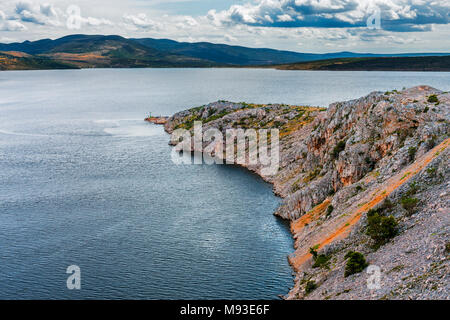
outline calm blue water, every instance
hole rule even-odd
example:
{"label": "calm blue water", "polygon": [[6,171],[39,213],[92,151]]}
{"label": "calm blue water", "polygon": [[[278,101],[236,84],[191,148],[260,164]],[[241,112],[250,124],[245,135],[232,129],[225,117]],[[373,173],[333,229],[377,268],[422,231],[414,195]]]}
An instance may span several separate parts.
{"label": "calm blue water", "polygon": [[[220,99],[263,103],[278,102],[327,106],[330,102],[363,96],[373,90],[388,90],[422,84],[428,84],[444,90],[450,90],[450,73],[382,72],[319,72],[231,69],[124,69],[110,70],[0,72],[0,298],[78,298],[185,299],[206,298],[276,299],[278,294],[285,294],[292,285],[291,271],[286,258],[293,248],[287,224],[271,215],[280,201],[272,194],[270,185],[242,169],[231,166],[175,166],[170,160],[169,138],[160,127],[145,123],[141,120],[148,113],[169,115],[177,111]],[[73,264],[81,266],[82,290],[69,292],[66,287],[66,267]]]}

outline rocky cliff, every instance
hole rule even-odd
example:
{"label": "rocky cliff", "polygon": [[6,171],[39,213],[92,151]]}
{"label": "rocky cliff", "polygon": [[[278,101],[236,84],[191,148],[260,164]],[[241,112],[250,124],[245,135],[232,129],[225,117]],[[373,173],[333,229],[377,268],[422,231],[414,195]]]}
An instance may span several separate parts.
{"label": "rocky cliff", "polygon": [[280,168],[275,176],[263,176],[260,164],[246,166],[273,184],[275,192],[283,198],[283,203],[275,214],[291,221],[291,227],[295,240],[295,252],[288,258],[296,273],[295,284],[286,299],[363,299],[450,298],[448,284],[449,232],[449,169],[448,162],[450,94],[427,86],[420,86],[401,91],[375,92],[359,99],[331,104],[328,109],[300,106],[247,104],[222,101],[174,114],[164,126],[169,133],[178,128],[192,129],[194,121],[203,121],[203,130],[213,127],[225,132],[228,128],[279,128]]}

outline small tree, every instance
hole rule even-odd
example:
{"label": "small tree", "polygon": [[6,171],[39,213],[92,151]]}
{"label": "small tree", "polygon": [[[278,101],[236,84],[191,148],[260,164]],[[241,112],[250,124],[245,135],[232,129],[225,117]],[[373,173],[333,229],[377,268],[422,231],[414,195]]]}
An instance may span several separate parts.
{"label": "small tree", "polygon": [[361,272],[365,269],[368,265],[364,257],[364,255],[358,252],[349,251],[345,256],[345,259],[348,259],[345,269],[345,273],[344,276],[347,277],[353,274]]}
{"label": "small tree", "polygon": [[367,214],[368,220],[367,234],[371,237],[374,242],[374,248],[377,249],[382,245],[388,242],[391,238],[395,237],[398,231],[397,228],[397,223],[396,219],[392,216],[388,216],[388,217],[380,215],[377,211],[373,210],[369,210]]}
{"label": "small tree", "polygon": [[427,100],[430,103],[438,103],[439,101],[436,95],[434,94],[432,95],[430,95]]}
{"label": "small tree", "polygon": [[319,267],[322,268],[328,268],[328,266],[330,258],[328,255],[322,254],[318,254],[318,253],[315,247],[311,247],[309,251],[312,255],[313,257],[314,263],[312,267],[315,268]]}
{"label": "small tree", "polygon": [[327,215],[325,216],[329,217],[333,211],[334,209],[333,205],[329,205],[327,208]]}
{"label": "small tree", "polygon": [[317,258],[318,255],[317,251],[315,247],[311,247],[309,250],[310,254],[312,254],[313,258]]}
{"label": "small tree", "polygon": [[417,150],[417,148],[415,147],[409,147],[408,150],[409,162],[414,161]]}
{"label": "small tree", "polygon": [[316,283],[313,281],[311,280],[307,282],[305,289],[306,294],[308,294],[315,290],[317,287]]}

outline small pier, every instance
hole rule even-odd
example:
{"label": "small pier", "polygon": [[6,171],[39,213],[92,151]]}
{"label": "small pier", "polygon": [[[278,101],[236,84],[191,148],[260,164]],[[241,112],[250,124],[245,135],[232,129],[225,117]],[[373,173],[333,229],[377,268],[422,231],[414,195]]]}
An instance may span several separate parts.
{"label": "small pier", "polygon": [[164,125],[167,121],[170,118],[166,116],[152,116],[150,113],[144,120],[151,123],[155,124]]}

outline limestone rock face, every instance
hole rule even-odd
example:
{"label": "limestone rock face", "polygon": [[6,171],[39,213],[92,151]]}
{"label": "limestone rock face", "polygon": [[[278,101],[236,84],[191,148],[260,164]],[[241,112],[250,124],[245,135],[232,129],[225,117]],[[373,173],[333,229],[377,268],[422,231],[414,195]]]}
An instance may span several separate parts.
{"label": "limestone rock face", "polygon": [[[224,133],[230,128],[255,129],[279,128],[279,148],[280,152],[279,171],[274,175],[263,175],[261,164],[241,164],[273,184],[274,192],[284,199],[275,214],[291,221],[291,228],[295,241],[295,252],[288,258],[296,273],[294,285],[286,299],[450,299],[450,293],[447,278],[449,267],[450,239],[448,231],[450,227],[450,171],[449,167],[450,139],[450,94],[427,86],[419,86],[401,91],[373,92],[362,98],[331,104],[328,109],[300,106],[274,105],[257,105],[221,101],[175,114],[164,125],[169,133],[181,127],[192,131],[193,121],[203,121],[203,132],[213,127]],[[373,209],[395,218],[398,228],[396,236],[375,249],[372,245],[373,239],[367,235],[368,211]],[[348,251],[358,251],[366,257],[367,263],[377,267],[382,274],[382,286],[378,289],[370,289],[367,285],[368,274],[363,272],[344,277]],[[325,266],[313,265],[310,248],[317,248],[319,254],[329,260]],[[306,284],[312,281],[316,288],[313,292],[306,291]],[[199,151],[203,151],[208,144],[202,143]]]}
{"label": "limestone rock face", "polygon": [[[386,93],[374,92],[363,98],[344,102],[332,103],[323,117],[319,117],[310,124],[312,128],[310,135],[298,138],[297,150],[301,150],[307,156],[294,164],[299,173],[295,192],[291,193],[277,213],[284,218],[296,219],[324,200],[328,195],[357,182],[368,173],[386,176],[401,169],[415,158],[421,156],[436,144],[440,142],[449,129],[448,118],[450,95],[430,87],[422,86],[399,92]],[[430,95],[438,95],[439,105],[432,104],[427,101]],[[318,173],[315,179],[310,180],[311,172]],[[294,157],[290,152],[282,155],[289,158]],[[290,170],[289,167],[282,170]]]}
{"label": "limestone rock face", "polygon": [[[295,220],[324,200],[344,187],[354,184],[371,171],[382,178],[397,171],[441,141],[448,130],[450,95],[428,86],[419,86],[398,92],[374,92],[362,98],[331,104],[328,109],[285,105],[259,105],[221,101],[180,112],[169,118],[165,125],[166,131],[170,133],[177,128],[192,129],[193,121],[203,121],[203,132],[212,127],[225,131],[232,128],[278,128],[280,132],[280,169],[275,176],[261,176],[273,184],[275,193],[285,198],[281,207],[277,210],[276,214],[286,219]],[[245,166],[261,175],[260,166]],[[431,95],[436,95],[439,103],[427,102]]]}

